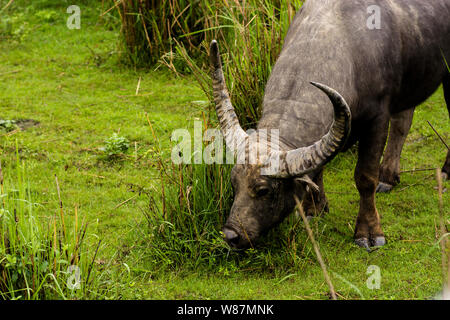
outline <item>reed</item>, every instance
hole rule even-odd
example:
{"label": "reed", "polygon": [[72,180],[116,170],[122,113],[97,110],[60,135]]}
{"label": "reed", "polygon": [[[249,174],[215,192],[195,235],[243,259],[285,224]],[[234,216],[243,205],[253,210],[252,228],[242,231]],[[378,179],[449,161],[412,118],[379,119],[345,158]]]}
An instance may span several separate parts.
{"label": "reed", "polygon": [[[161,57],[169,52],[173,52],[175,43],[174,39],[184,36],[181,42],[193,50],[198,46],[201,40],[200,36],[192,33],[203,29],[204,10],[206,1],[192,0],[121,0],[110,3],[111,9],[116,8],[122,24],[121,30],[125,47],[126,53],[125,57],[127,61],[135,65],[152,65],[159,61]],[[188,36],[183,35],[192,34]]]}
{"label": "reed", "polygon": [[90,247],[86,242],[87,224],[84,219],[80,220],[77,207],[73,217],[68,219],[66,208],[63,207],[58,183],[56,179],[59,202],[59,210],[53,214],[48,214],[43,206],[33,201],[27,179],[25,166],[18,160],[14,168],[3,169],[0,165],[0,187],[2,200],[0,204],[0,299],[77,299],[90,297],[95,297],[100,290],[99,282],[94,284],[85,274],[97,273],[94,263],[91,259]]}

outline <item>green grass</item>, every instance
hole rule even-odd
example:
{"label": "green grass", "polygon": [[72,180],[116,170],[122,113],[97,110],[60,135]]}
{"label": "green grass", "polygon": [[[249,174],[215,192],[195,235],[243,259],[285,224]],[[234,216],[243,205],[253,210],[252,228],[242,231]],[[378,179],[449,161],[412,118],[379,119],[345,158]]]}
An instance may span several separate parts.
{"label": "green grass", "polygon": [[[159,249],[152,247],[151,230],[159,225],[150,225],[142,212],[148,213],[150,195],[160,205],[160,176],[158,171],[159,147],[164,161],[169,162],[171,147],[170,136],[173,129],[192,127],[193,120],[202,118],[203,102],[207,99],[192,77],[177,78],[164,71],[130,70],[120,66],[117,56],[119,32],[97,19],[101,9],[82,6],[82,30],[70,30],[65,27],[65,9],[64,5],[44,6],[27,11],[15,4],[6,14],[29,22],[20,37],[9,37],[0,41],[0,118],[5,120],[32,119],[40,122],[22,131],[0,131],[0,157],[5,177],[14,181],[19,162],[25,167],[24,182],[32,202],[39,205],[39,218],[52,217],[59,214],[59,203],[55,182],[55,174],[59,181],[66,220],[74,221],[75,206],[89,224],[86,240],[90,258],[101,238],[95,265],[98,289],[90,295],[79,294],[77,298],[180,299],[327,299],[328,288],[302,224],[295,229],[296,219],[293,215],[281,226],[263,239],[265,245],[241,255],[229,252],[218,237],[218,230],[204,229],[212,234],[207,242],[189,247],[199,249],[201,259],[193,260],[196,254],[172,253],[162,258],[154,258]],[[437,244],[439,228],[436,184],[433,171],[402,174],[400,184],[391,194],[377,195],[377,203],[388,242],[386,246],[370,254],[352,244],[353,227],[358,209],[358,194],[352,177],[357,155],[353,149],[337,157],[325,170],[325,187],[330,204],[330,213],[313,221],[312,226],[335,287],[342,299],[421,299],[433,297],[442,287],[440,251]],[[445,160],[445,149],[426,122],[428,119],[448,141],[450,126],[441,88],[416,111],[413,127],[407,141],[401,163],[404,170],[417,168],[440,167]],[[112,160],[102,150],[113,133],[126,138],[130,145],[129,151]],[[366,287],[368,265],[379,265],[382,277],[380,290],[371,290]],[[146,118],[147,113],[160,143],[155,142]],[[447,191],[444,195],[444,208],[448,221],[449,204]],[[217,251],[209,250],[210,241],[217,241]],[[195,240],[186,234],[180,236],[179,241]],[[56,14],[49,22],[47,10],[54,10]],[[135,95],[139,78],[141,78],[139,96]],[[184,259],[190,262],[184,268],[181,263]],[[174,262],[161,264],[168,257]],[[20,184],[12,181],[7,185],[14,186]],[[87,271],[82,269],[82,278],[86,276]],[[41,9],[43,14],[33,14]]]}
{"label": "green grass", "polygon": [[[6,177],[0,172],[1,201],[0,218],[0,293],[1,299],[73,299],[89,297],[93,298],[98,297],[99,292],[104,291],[105,275],[95,269],[96,249],[86,245],[86,232],[88,225],[85,219],[79,216],[78,210],[70,220],[65,216],[63,207],[57,214],[49,214],[44,206],[39,203],[34,202],[29,185],[26,181],[27,177],[27,168],[17,155],[16,169],[6,168],[8,173]],[[84,270],[85,281],[80,281],[80,270]],[[101,244],[99,239],[97,247]]]}

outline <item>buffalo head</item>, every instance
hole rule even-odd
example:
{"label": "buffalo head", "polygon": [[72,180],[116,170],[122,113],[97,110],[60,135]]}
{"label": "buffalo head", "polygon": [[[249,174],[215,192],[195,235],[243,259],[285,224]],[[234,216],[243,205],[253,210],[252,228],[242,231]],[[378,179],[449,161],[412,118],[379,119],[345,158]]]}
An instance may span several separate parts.
{"label": "buffalo head", "polygon": [[[223,136],[229,149],[236,154],[238,159],[248,159],[252,158],[256,161],[241,161],[232,169],[231,176],[235,196],[229,217],[223,228],[223,233],[228,244],[234,248],[248,248],[263,233],[282,221],[295,208],[294,195],[302,199],[309,188],[317,188],[310,178],[316,171],[329,161],[341,150],[347,139],[350,130],[351,116],[349,107],[341,95],[334,90],[322,84],[312,82],[311,84],[322,90],[330,99],[334,107],[335,120],[328,133],[315,143],[309,146],[290,150],[274,145],[269,133],[259,129],[248,135],[241,127],[232,105],[225,81],[217,41],[212,41],[210,49],[210,60],[212,71],[213,88],[216,111]],[[266,135],[261,139],[261,131]]]}

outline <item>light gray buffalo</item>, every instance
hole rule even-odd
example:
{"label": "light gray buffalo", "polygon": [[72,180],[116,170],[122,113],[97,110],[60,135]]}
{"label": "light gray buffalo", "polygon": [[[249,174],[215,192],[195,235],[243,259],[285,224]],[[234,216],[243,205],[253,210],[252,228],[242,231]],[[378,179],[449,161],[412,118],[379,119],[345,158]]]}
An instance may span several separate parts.
{"label": "light gray buffalo", "polygon": [[[354,176],[360,196],[360,203],[354,235],[355,243],[364,248],[382,246],[386,242],[375,203],[376,190],[387,191],[398,182],[400,154],[411,124],[414,108],[425,100],[443,83],[447,107],[450,107],[450,78],[444,57],[450,62],[450,0],[308,0],[296,15],[290,27],[281,53],[273,69],[265,90],[262,115],[255,132],[248,134],[241,128],[231,102],[224,78],[217,41],[212,41],[210,54],[215,104],[221,130],[229,149],[247,158],[261,148],[269,151],[259,156],[255,163],[246,162],[236,164],[232,170],[232,183],[235,195],[231,212],[223,230],[227,242],[234,248],[246,248],[253,244],[259,236],[282,221],[295,207],[294,195],[302,199],[307,216],[328,209],[322,178],[324,165],[340,152],[358,142],[358,159]],[[373,28],[368,23],[370,12],[369,7],[374,5],[379,8],[380,28]],[[270,129],[278,129],[279,149],[273,148]],[[262,170],[275,160],[279,162],[277,169],[267,174]],[[444,176],[450,174],[450,152],[443,168]],[[255,139],[259,132],[267,132],[268,139]],[[390,128],[388,145],[381,165],[380,163]]]}

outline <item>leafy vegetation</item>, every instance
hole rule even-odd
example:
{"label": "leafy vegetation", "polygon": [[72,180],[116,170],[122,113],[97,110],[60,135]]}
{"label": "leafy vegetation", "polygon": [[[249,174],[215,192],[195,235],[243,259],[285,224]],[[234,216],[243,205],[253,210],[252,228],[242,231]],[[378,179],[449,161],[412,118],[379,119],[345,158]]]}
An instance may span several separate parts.
{"label": "leafy vegetation", "polygon": [[100,149],[100,150],[105,152],[105,153],[109,159],[114,159],[127,152],[130,146],[128,139],[124,137],[120,136],[116,133],[113,133],[113,135],[105,141],[105,146],[101,148]]}
{"label": "leafy vegetation", "polygon": [[4,120],[0,119],[0,128],[7,132],[10,132],[17,128],[16,121],[14,120]]}

